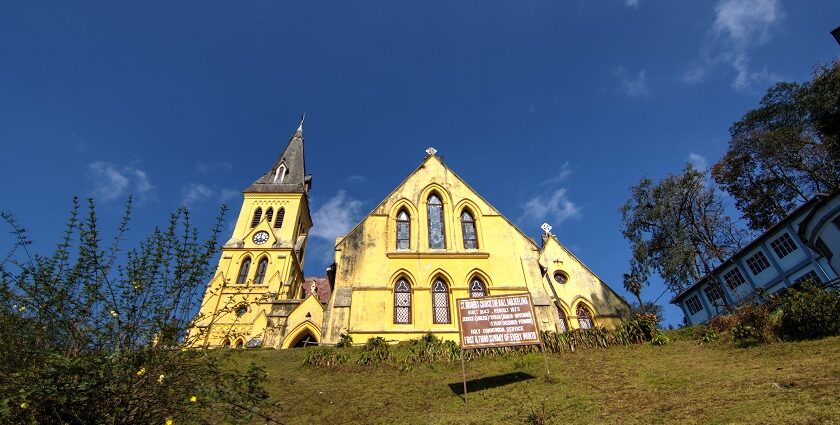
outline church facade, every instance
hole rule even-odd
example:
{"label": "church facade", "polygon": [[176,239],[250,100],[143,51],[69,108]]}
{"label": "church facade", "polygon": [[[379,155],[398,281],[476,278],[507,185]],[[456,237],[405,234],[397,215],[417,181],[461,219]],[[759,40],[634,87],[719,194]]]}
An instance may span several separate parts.
{"label": "church facade", "polygon": [[431,147],[417,168],[347,234],[336,238],[334,260],[323,283],[331,290],[321,292],[314,282],[307,288],[302,274],[307,234],[312,225],[307,198],[312,179],[304,173],[302,125],[272,169],[245,190],[243,203],[232,238],[224,245],[216,275],[208,285],[203,305],[190,335],[193,346],[260,346],[285,348],[314,343],[331,346],[347,335],[359,344],[375,336],[391,341],[414,339],[430,332],[444,339],[458,340],[456,299],[530,292],[539,329],[560,332],[571,329],[598,326],[614,327],[629,315],[629,305],[561,244],[546,223],[539,246],[452,171]]}

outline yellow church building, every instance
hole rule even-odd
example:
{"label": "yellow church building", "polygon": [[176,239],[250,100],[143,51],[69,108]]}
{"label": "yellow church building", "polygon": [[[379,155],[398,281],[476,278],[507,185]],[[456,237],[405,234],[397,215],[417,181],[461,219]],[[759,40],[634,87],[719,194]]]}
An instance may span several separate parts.
{"label": "yellow church building", "polygon": [[272,168],[244,190],[243,203],[230,240],[223,246],[216,274],[208,284],[204,300],[190,332],[189,343],[194,346],[287,348],[312,344],[333,345],[347,334],[358,343],[377,336],[393,342],[417,338],[430,332],[444,339],[458,340],[456,299],[530,292],[539,329],[558,332],[596,326],[614,327],[629,314],[629,305],[561,244],[547,223],[542,226],[544,232],[540,247],[443,163],[434,148],[428,148],[422,162],[382,202],[345,235],[336,238],[334,262],[327,270],[327,279],[304,278],[303,269],[308,230],[313,226],[307,201],[312,179],[305,171],[302,123]]}

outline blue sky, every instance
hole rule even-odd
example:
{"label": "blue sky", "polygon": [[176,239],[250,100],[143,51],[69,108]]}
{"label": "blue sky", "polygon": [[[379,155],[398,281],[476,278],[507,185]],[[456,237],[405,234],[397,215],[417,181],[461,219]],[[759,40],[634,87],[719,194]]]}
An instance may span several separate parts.
{"label": "blue sky", "polygon": [[[311,199],[315,222],[306,265],[307,275],[323,275],[334,237],[356,223],[422,161],[426,147],[434,146],[450,167],[528,234],[538,238],[540,223],[548,221],[562,242],[619,292],[630,252],[620,233],[619,209],[640,177],[658,178],[690,162],[712,164],[727,149],[729,125],[756,104],[768,86],[778,80],[808,80],[814,65],[837,58],[840,48],[828,33],[840,23],[840,3],[833,1],[730,0],[681,2],[644,0],[580,1],[359,2],[167,2],[129,5],[123,2],[8,2],[0,7],[0,142],[3,146],[0,209],[15,213],[44,251],[55,244],[74,195],[97,197],[102,224],[114,223],[129,192],[137,197],[132,236],[139,239],[180,205],[187,204],[205,229],[224,201],[238,213],[242,189],[268,169],[296,127],[300,112],[307,111],[305,134],[308,172],[315,174]],[[666,321],[679,324],[683,316],[675,306],[666,306]],[[651,300],[663,291],[655,281],[642,295]]]}

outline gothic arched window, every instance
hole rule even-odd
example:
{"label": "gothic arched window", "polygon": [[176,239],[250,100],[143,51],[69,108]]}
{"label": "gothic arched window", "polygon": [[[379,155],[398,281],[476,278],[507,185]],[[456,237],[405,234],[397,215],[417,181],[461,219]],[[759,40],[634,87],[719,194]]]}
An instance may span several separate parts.
{"label": "gothic arched window", "polygon": [[246,283],[249,270],[251,263],[251,257],[246,257],[242,262],[240,268],[236,283],[239,284],[244,284]]}
{"label": "gothic arched window", "polygon": [[254,284],[259,285],[263,284],[266,272],[268,261],[268,257],[263,257],[259,262],[255,277],[254,278]]}
{"label": "gothic arched window", "polygon": [[432,194],[428,199],[427,206],[428,217],[429,249],[444,249],[445,245],[443,211],[441,200],[437,195]]}
{"label": "gothic arched window", "polygon": [[581,329],[591,329],[594,325],[591,312],[589,310],[585,305],[579,304],[577,311],[578,321]]}
{"label": "gothic arched window", "polygon": [[397,249],[406,250],[410,248],[410,225],[409,216],[403,208],[398,214],[397,217],[396,233]]}
{"label": "gothic arched window", "polygon": [[441,279],[439,278],[434,281],[432,289],[432,300],[434,317],[433,322],[437,324],[446,324],[451,323],[450,314],[449,296],[448,285]]}
{"label": "gothic arched window", "polygon": [[241,349],[244,347],[244,343],[243,339],[239,338],[241,339],[237,339],[235,346],[236,349]]}
{"label": "gothic arched window", "polygon": [[471,281],[470,286],[470,297],[473,298],[485,297],[487,294],[486,286],[480,278],[476,277]]}
{"label": "gothic arched window", "polygon": [[462,212],[461,217],[462,230],[464,249],[478,249],[477,240],[475,222],[473,216],[466,209]]}
{"label": "gothic arched window", "polygon": [[565,332],[568,330],[567,319],[566,315],[562,308],[558,306],[557,308],[558,310],[560,320],[559,324],[560,332]]}
{"label": "gothic arched window", "polygon": [[285,209],[286,208],[282,207],[278,210],[276,221],[274,223],[274,228],[282,228],[284,218],[285,214]]}
{"label": "gothic arched window", "polygon": [[272,207],[269,207],[266,212],[266,219],[269,225],[270,225],[273,218],[273,215],[274,211]]}
{"label": "gothic arched window", "polygon": [[401,279],[396,282],[394,293],[394,324],[411,324],[411,286],[405,279]]}
{"label": "gothic arched window", "polygon": [[256,226],[260,221],[262,217],[262,209],[259,207],[255,210],[251,224],[252,228]]}
{"label": "gothic arched window", "polygon": [[222,347],[225,348],[230,348],[231,343],[229,338],[225,338],[222,344]]}

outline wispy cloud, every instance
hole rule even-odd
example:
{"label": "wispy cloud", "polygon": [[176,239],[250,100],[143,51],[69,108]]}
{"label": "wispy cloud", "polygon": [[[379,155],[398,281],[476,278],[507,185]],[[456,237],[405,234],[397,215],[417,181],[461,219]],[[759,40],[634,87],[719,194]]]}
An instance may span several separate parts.
{"label": "wispy cloud", "polygon": [[697,153],[691,152],[686,160],[690,163],[697,169],[702,171],[708,169],[708,164],[707,159],[703,156]]}
{"label": "wispy cloud", "polygon": [[314,213],[312,217],[315,224],[311,230],[311,236],[333,242],[337,236],[343,235],[355,225],[361,216],[361,212],[362,202],[349,196],[345,191],[338,191],[335,195],[317,209]]}
{"label": "wispy cloud", "polygon": [[347,182],[352,185],[356,185],[365,183],[368,180],[367,177],[360,175],[349,175],[351,176],[347,177]]}
{"label": "wispy cloud", "polygon": [[784,15],[778,0],[719,0],[715,7],[715,21],[709,31],[697,57],[683,75],[683,81],[690,83],[697,83],[703,81],[718,67],[730,67],[735,73],[731,86],[738,91],[748,90],[758,84],[765,84],[778,81],[782,78],[764,68],[760,70],[754,70],[750,63],[752,49],[765,44],[772,38],[772,29],[783,19]]}
{"label": "wispy cloud", "polygon": [[569,198],[566,188],[560,188],[545,194],[539,194],[529,199],[522,207],[523,213],[517,221],[530,226],[536,226],[543,222],[549,222],[551,225],[556,226],[571,218],[578,218],[582,216],[582,209]]}
{"label": "wispy cloud", "polygon": [[154,187],[151,183],[147,173],[133,164],[119,166],[109,162],[97,161],[87,165],[88,175],[93,185],[92,192],[93,196],[102,201],[110,201],[121,198],[129,193],[133,195],[138,203],[155,200]]}
{"label": "wispy cloud", "polygon": [[638,98],[647,97],[650,92],[647,81],[646,70],[640,70],[634,73],[632,73],[624,67],[616,67],[615,74],[620,78],[620,91],[625,95],[632,98]]}
{"label": "wispy cloud", "polygon": [[561,164],[560,169],[557,176],[548,179],[540,183],[540,185],[547,185],[556,184],[566,180],[569,176],[573,174],[573,170],[572,170],[568,161]]}
{"label": "wispy cloud", "polygon": [[182,197],[181,204],[185,206],[194,206],[207,201],[215,201],[221,203],[227,202],[235,197],[239,193],[231,189],[223,189],[217,190],[200,183],[189,183],[182,188]]}
{"label": "wispy cloud", "polygon": [[641,0],[625,0],[625,4],[629,7],[635,9],[639,8],[640,4],[641,4]]}
{"label": "wispy cloud", "polygon": [[195,173],[200,174],[205,174],[217,172],[227,172],[232,171],[233,167],[231,163],[223,161],[219,162],[212,162],[196,161]]}

